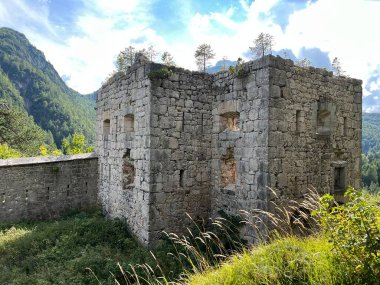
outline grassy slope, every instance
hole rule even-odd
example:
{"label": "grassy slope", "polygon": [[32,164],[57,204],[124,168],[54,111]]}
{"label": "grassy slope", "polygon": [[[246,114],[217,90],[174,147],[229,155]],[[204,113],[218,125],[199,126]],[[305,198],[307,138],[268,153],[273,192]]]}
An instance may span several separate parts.
{"label": "grassy slope", "polygon": [[[341,284],[369,284],[380,285],[380,278],[371,278],[364,283],[357,283],[356,276],[352,275],[355,270],[346,262],[345,258],[339,257],[333,249],[333,242],[326,240],[332,236],[319,234],[305,238],[295,237],[286,237],[275,240],[266,245],[262,244],[242,253],[231,256],[224,263],[219,266],[194,275],[189,275],[186,284],[192,285],[201,284],[217,285],[222,284],[258,284],[262,285],[281,284],[310,284],[315,285],[322,284],[326,285]],[[350,236],[355,238],[356,247],[363,249],[366,234],[374,235],[375,230],[369,231],[368,225],[361,224],[362,231],[359,235],[357,231],[358,224],[354,222],[354,219],[368,222],[368,216],[365,211],[373,212],[375,219],[373,226],[380,230],[380,195],[370,195],[366,194],[362,197],[366,204],[351,212],[346,208],[346,214],[351,220],[346,220],[346,229],[340,232],[338,236],[347,235],[350,231]],[[380,265],[380,246],[378,242],[377,251],[372,248],[377,264]],[[341,240],[341,247],[348,245],[346,240]],[[355,253],[351,253],[348,259],[355,257]],[[377,241],[380,242],[380,236],[376,236]],[[364,256],[362,251],[360,257]]]}
{"label": "grassy slope", "polygon": [[[129,265],[147,262],[154,265],[155,263],[148,249],[141,246],[132,238],[125,223],[120,221],[110,221],[95,213],[96,214],[79,214],[54,222],[36,222],[27,224],[7,225],[0,225],[0,284],[99,284],[87,268],[91,268],[103,284],[115,284],[110,272],[114,273],[118,280],[123,280],[121,273],[117,266],[118,261],[128,271]],[[176,267],[174,260],[166,260],[167,248],[158,249],[156,254],[165,265],[172,268]]]}
{"label": "grassy slope", "polygon": [[188,283],[193,284],[279,284],[340,284],[344,279],[342,275],[343,270],[334,262],[331,250],[331,245],[324,238],[311,238],[303,239],[293,237],[278,240],[268,245],[255,247],[251,250],[239,255],[232,256],[229,261],[224,264],[219,268],[197,275],[191,276]]}

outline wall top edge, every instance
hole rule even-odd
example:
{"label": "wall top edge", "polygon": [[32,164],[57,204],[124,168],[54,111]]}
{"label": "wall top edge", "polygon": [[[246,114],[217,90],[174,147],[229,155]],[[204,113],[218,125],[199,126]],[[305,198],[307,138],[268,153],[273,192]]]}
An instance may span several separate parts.
{"label": "wall top edge", "polygon": [[[259,59],[253,60],[243,63],[242,68],[246,74],[256,70],[273,68],[287,71],[297,69],[299,72],[313,74],[318,74],[324,77],[329,77],[342,82],[348,82],[357,85],[361,85],[363,80],[342,76],[335,76],[332,71],[327,70],[326,68],[308,67],[299,67],[290,59],[285,59],[279,56],[267,55]],[[193,76],[197,76],[214,80],[221,77],[227,76],[230,72],[229,70],[220,71],[212,74],[194,71],[175,66],[167,66],[163,64],[150,61],[143,57],[138,59],[128,70],[126,73],[118,72],[115,74],[101,87],[100,91],[113,83],[130,77],[130,74],[137,71],[139,68],[143,67],[145,71],[145,76],[147,80],[149,73],[164,69],[168,69],[174,73],[184,74]]]}
{"label": "wall top edge", "polygon": [[20,158],[6,159],[0,160],[0,167],[18,166],[23,165],[41,164],[46,163],[50,163],[61,162],[79,160],[93,159],[97,159],[98,158],[95,152],[90,153],[80,154],[71,155],[57,156],[35,157]]}

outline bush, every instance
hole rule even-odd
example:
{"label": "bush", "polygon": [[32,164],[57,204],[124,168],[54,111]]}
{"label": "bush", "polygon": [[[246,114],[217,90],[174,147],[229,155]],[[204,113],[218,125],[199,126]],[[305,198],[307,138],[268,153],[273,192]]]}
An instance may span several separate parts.
{"label": "bush", "polygon": [[162,68],[162,69],[155,71],[150,72],[148,76],[150,80],[157,79],[163,79],[167,78],[174,73],[173,72],[173,71],[166,68]]}
{"label": "bush", "polygon": [[6,144],[0,144],[0,159],[16,158],[20,158],[22,156],[20,151],[11,148]]}
{"label": "bush", "polygon": [[321,225],[324,233],[329,239],[333,246],[333,249],[336,254],[336,258],[341,262],[346,263],[351,272],[348,272],[352,277],[353,284],[375,284],[380,272],[380,229],[378,221],[380,217],[379,210],[376,205],[372,204],[364,199],[361,192],[357,191],[350,187],[346,192],[345,196],[348,201],[342,205],[337,205],[334,199],[331,195],[326,195],[321,198],[321,207],[317,214],[320,218]]}

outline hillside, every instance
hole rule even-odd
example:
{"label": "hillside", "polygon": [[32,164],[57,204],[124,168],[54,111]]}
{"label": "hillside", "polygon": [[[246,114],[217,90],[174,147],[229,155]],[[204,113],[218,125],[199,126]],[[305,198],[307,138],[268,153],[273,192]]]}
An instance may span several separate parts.
{"label": "hillside", "polygon": [[46,60],[44,54],[31,45],[27,38],[22,34],[8,28],[0,28],[0,100],[7,103],[13,108],[17,108],[33,117],[36,124],[47,133],[51,134],[57,146],[60,147],[62,139],[70,135],[76,131],[84,133],[91,143],[94,137],[95,115],[94,106],[95,108],[94,96],[86,97],[66,86],[66,85],[52,65]]}
{"label": "hillside", "polygon": [[365,153],[372,152],[376,152],[380,151],[380,113],[363,113],[362,132],[362,152]]}

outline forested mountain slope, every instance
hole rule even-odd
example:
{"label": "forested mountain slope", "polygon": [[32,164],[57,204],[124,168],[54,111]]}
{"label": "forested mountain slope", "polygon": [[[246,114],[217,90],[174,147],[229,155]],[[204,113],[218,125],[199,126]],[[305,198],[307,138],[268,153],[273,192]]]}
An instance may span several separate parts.
{"label": "forested mountain slope", "polygon": [[380,113],[363,113],[362,120],[363,118],[362,125],[362,151],[363,153],[374,152],[379,152],[380,150]]}
{"label": "forested mountain slope", "polygon": [[92,96],[86,97],[66,86],[52,65],[46,61],[44,54],[33,46],[30,43],[24,35],[8,28],[0,28],[0,101],[5,102],[10,105],[12,109],[16,108],[32,116],[36,124],[47,133],[51,134],[57,146],[60,147],[62,139],[76,132],[81,132],[92,142],[94,137],[95,115],[95,103]]}

